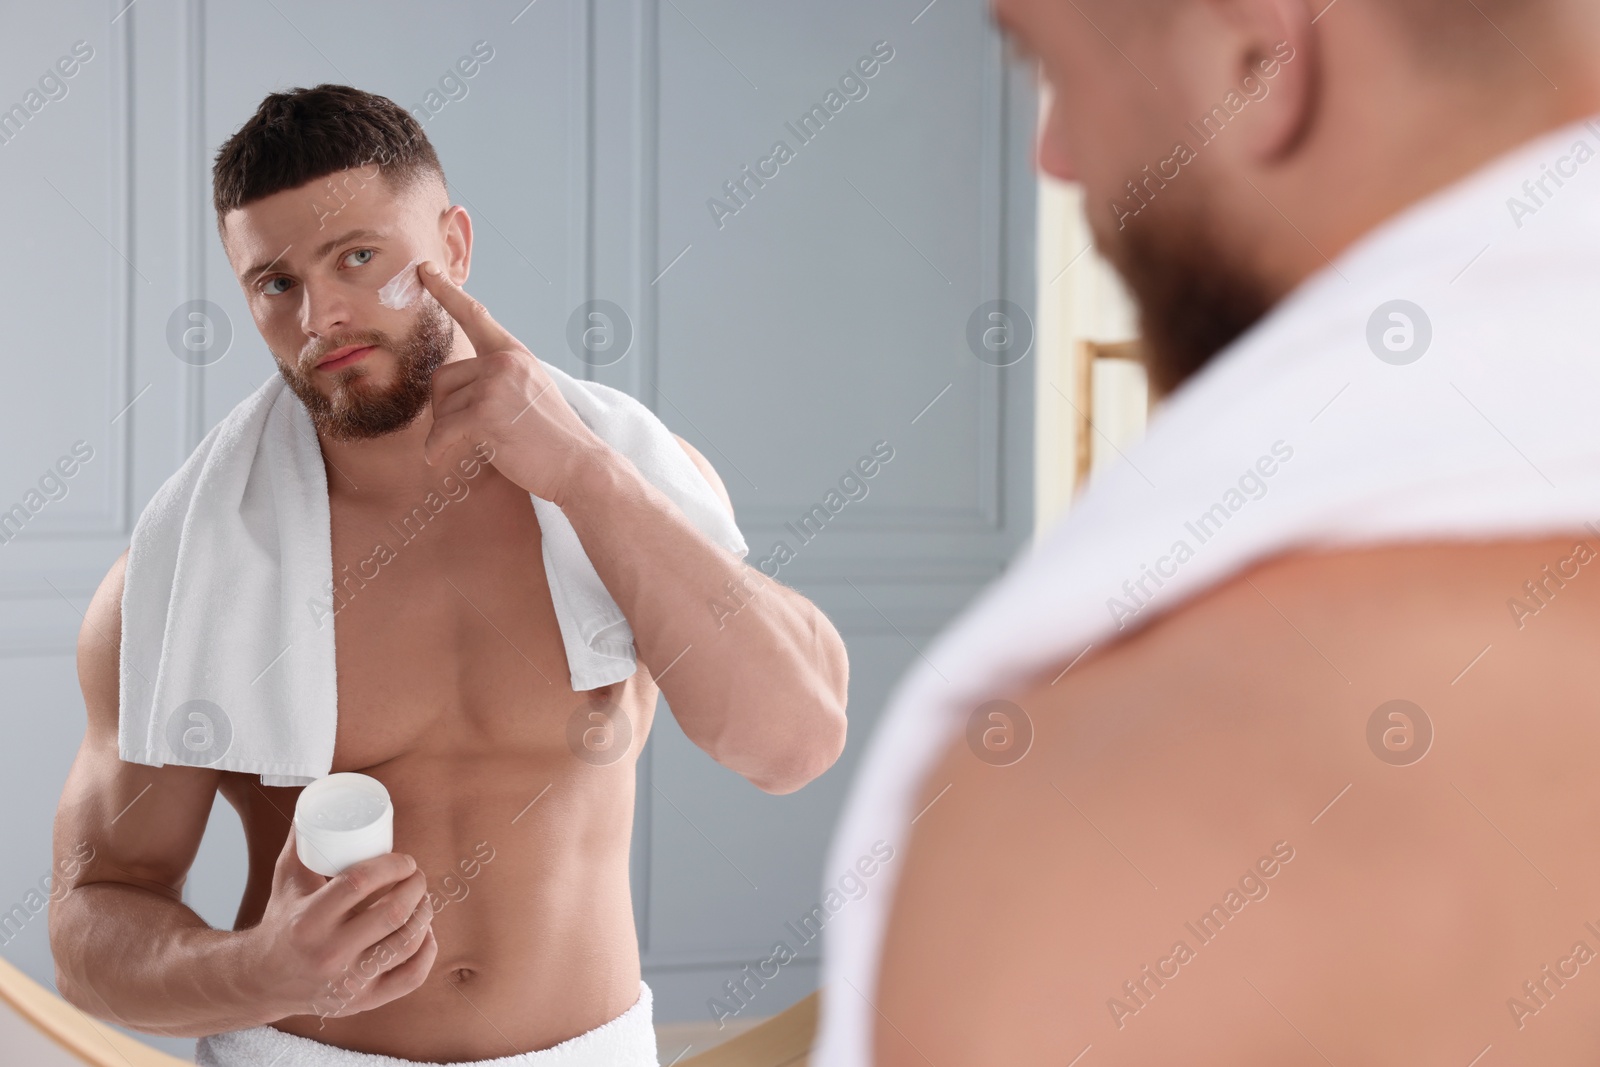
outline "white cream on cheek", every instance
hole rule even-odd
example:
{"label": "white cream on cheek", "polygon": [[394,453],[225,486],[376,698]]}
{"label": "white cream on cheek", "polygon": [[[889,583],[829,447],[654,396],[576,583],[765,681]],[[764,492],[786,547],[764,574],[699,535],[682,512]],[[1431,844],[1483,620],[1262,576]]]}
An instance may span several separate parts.
{"label": "white cream on cheek", "polygon": [[408,308],[423,291],[417,269],[423,259],[414,259],[378,290],[378,300],[383,306],[398,310]]}

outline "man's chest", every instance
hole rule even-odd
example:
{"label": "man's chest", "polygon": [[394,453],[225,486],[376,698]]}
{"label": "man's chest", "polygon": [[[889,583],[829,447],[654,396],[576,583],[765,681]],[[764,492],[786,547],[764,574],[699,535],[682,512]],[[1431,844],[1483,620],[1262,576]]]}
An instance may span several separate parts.
{"label": "man's chest", "polygon": [[335,505],[331,508],[338,716],[333,769],[371,768],[413,752],[478,754],[487,750],[538,757],[564,751],[564,720],[590,697],[573,692],[543,563],[539,529],[529,497],[463,500],[420,522],[414,512],[387,517],[381,509]]}

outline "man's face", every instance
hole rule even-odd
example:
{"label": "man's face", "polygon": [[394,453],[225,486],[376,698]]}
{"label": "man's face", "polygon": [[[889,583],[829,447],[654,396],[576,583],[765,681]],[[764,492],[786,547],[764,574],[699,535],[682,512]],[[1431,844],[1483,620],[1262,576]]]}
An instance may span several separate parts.
{"label": "man's face", "polygon": [[[1037,144],[1037,165],[1045,174],[1083,186],[1087,216],[1096,247],[1122,275],[1138,306],[1152,381],[1160,393],[1172,389],[1266,313],[1273,301],[1242,263],[1242,251],[1230,243],[1213,185],[1222,179],[1214,152],[1201,145],[1187,126],[1185,109],[1184,80],[1211,58],[1191,56],[1173,22],[1186,6],[1184,0],[1128,4],[1128,0],[993,0],[994,14],[1014,46],[1035,58],[1052,96]],[[1160,179],[1180,140],[1199,150],[1172,180]]]}
{"label": "man's face", "polygon": [[[225,221],[225,247],[257,325],[287,384],[301,400],[318,428],[338,440],[372,438],[395,432],[411,424],[430,400],[433,372],[452,354],[455,326],[439,303],[424,290],[409,308],[396,311],[379,303],[379,289],[414,258],[445,259],[438,199],[419,192],[399,198],[375,168],[345,170],[230,211]],[[318,367],[333,354],[353,345],[374,345],[369,351],[331,367]]]}

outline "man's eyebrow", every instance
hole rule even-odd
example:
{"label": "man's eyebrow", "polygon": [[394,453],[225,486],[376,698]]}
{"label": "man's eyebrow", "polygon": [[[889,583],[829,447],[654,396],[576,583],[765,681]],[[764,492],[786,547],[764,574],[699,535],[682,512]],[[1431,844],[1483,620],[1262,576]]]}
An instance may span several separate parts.
{"label": "man's eyebrow", "polygon": [[[354,239],[366,239],[378,241],[386,241],[390,239],[388,234],[365,228],[358,228],[336,236],[319,246],[313,251],[312,258],[319,259],[325,256],[338,246]],[[258,280],[260,276],[276,264],[288,250],[287,248],[269,261],[253,265],[245,274],[253,280]]]}

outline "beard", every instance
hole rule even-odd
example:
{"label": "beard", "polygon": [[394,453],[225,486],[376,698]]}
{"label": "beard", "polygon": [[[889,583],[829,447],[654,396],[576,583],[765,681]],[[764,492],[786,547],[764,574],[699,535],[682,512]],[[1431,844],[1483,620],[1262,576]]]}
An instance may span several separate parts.
{"label": "beard", "polygon": [[[299,366],[274,357],[288,386],[303,403],[317,430],[341,441],[375,438],[400,431],[414,422],[431,398],[433,374],[449,356],[453,342],[453,322],[432,294],[422,293],[422,306],[410,331],[396,344],[378,330],[344,335],[318,347],[314,354]],[[330,352],[351,344],[381,346],[396,357],[395,381],[382,391],[368,381],[373,376],[365,360],[331,373],[331,395],[324,395],[314,380],[315,370],[305,371],[300,367],[313,367]]]}
{"label": "beard", "polygon": [[1154,203],[1122,230],[1096,235],[1097,242],[1128,288],[1137,307],[1146,370],[1153,397],[1167,395],[1267,314],[1276,300],[1264,284],[1231,257],[1229,243],[1218,238],[1205,220],[1211,217],[1204,202],[1170,200]]}

